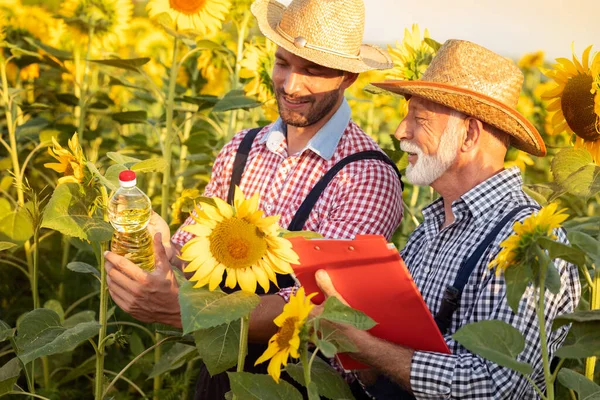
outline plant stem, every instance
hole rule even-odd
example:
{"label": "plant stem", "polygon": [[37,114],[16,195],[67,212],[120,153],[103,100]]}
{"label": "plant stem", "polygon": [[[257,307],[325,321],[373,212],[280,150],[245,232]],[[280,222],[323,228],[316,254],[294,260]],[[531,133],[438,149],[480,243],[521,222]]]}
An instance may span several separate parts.
{"label": "plant stem", "polygon": [[[103,397],[104,375],[104,363],[105,347],[103,343],[106,336],[107,326],[107,312],[108,294],[106,278],[106,271],[104,267],[105,260],[103,255],[108,247],[107,242],[100,243],[100,254],[97,255],[100,273],[100,295],[99,322],[101,326],[99,331],[98,346],[96,360],[96,370],[94,386],[94,396],[95,400],[101,400]],[[108,199],[108,195],[105,187],[101,184],[100,188],[102,196],[103,214],[105,222],[108,220],[107,211]]]}
{"label": "plant stem", "polygon": [[187,361],[186,368],[184,375],[184,380],[185,384],[183,392],[181,398],[181,400],[188,400],[189,396],[189,383],[192,379],[193,368],[195,361],[196,360],[192,360],[188,362]]}
{"label": "plant stem", "polygon": [[161,217],[166,221],[168,221],[169,200],[169,190],[171,174],[171,158],[172,152],[171,147],[174,134],[173,129],[174,97],[179,64],[177,61],[178,51],[178,39],[174,37],[173,46],[173,56],[170,73],[167,99],[166,122],[166,134],[163,147],[164,151],[163,155],[166,165],[163,174],[161,205]]}
{"label": "plant stem", "polygon": [[[234,74],[232,78],[231,85],[232,90],[238,89],[239,84],[239,73],[241,69],[241,62],[243,58],[243,46],[245,41],[246,31],[247,26],[249,22],[251,16],[250,12],[245,12],[243,19],[239,26],[238,31],[237,49],[236,56],[236,61],[234,69]],[[237,124],[238,110],[234,110],[230,112],[230,116],[227,133],[228,133],[228,138],[231,138],[235,132]]]}
{"label": "plant stem", "polygon": [[540,339],[544,374],[546,386],[546,396],[548,400],[554,400],[554,383],[550,369],[546,331],[545,316],[545,282],[547,270],[550,261],[547,255],[540,247],[536,245],[536,251],[540,265],[539,277],[538,300],[538,306],[536,309],[540,332]]}
{"label": "plant stem", "polygon": [[33,253],[33,267],[32,286],[32,290],[34,310],[40,307],[40,303],[38,285],[38,277],[39,255],[39,227],[34,227],[34,243],[35,247]]}
{"label": "plant stem", "polygon": [[65,303],[65,296],[64,289],[65,273],[67,261],[68,261],[70,246],[69,238],[63,234],[62,243],[62,249],[61,272],[61,281],[59,285],[59,294],[58,292],[60,302],[63,304]]}
{"label": "plant stem", "polygon": [[238,358],[237,367],[236,371],[241,373],[244,369],[245,359],[247,354],[248,334],[249,322],[249,318],[250,317],[246,316],[241,318],[241,323],[240,336]]}
{"label": "plant stem", "polygon": [[16,395],[20,395],[29,396],[40,399],[45,400],[49,400],[51,399],[32,393],[24,392],[12,391],[11,391],[6,394]]}
{"label": "plant stem", "polygon": [[[244,368],[247,351],[248,337],[249,319],[248,315],[241,318],[240,339],[239,346],[237,366],[236,371],[239,372],[243,372]],[[233,400],[237,400],[237,397],[234,393]]]}
{"label": "plant stem", "polygon": [[[162,384],[162,379],[160,375],[153,377],[153,400],[160,400],[158,394],[161,388]],[[155,366],[160,360],[161,356],[161,348],[157,346],[154,351],[154,362]],[[156,344],[162,340],[162,335],[157,332],[154,335],[154,340]]]}
{"label": "plant stem", "polygon": [[304,385],[307,389],[311,381],[311,362],[308,361],[308,345],[309,344],[305,343],[302,350],[300,355],[301,357],[301,361],[303,368],[305,385]]}
{"label": "plant stem", "polygon": [[109,384],[104,392],[103,396],[106,396],[110,390],[114,385],[116,381],[118,381],[125,372],[136,362],[152,350],[158,347],[165,342],[176,338],[170,336],[163,339],[150,347],[146,349],[137,356],[124,367],[115,377]]}
{"label": "plant stem", "polygon": [[[591,301],[590,306],[591,310],[595,310],[600,309],[600,275],[596,269],[594,264],[594,273],[593,284],[589,288],[591,295]],[[595,368],[597,357],[587,357],[585,364],[585,374],[588,379],[594,381]]]}
{"label": "plant stem", "polygon": [[86,108],[87,86],[86,82],[88,71],[88,65],[91,53],[92,43],[94,32],[94,25],[91,25],[88,32],[88,43],[86,55],[83,66],[83,72],[80,83],[80,87],[81,89],[79,99],[79,114],[78,133],[80,144],[83,138],[85,128]]}

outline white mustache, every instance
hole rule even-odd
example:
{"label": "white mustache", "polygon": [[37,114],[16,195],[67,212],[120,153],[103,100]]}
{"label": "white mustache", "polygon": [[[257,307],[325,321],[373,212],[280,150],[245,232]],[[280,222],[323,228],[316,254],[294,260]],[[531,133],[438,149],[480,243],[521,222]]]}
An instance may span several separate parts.
{"label": "white mustache", "polygon": [[415,144],[410,142],[405,141],[401,141],[400,143],[400,147],[402,151],[410,153],[414,153],[418,155],[421,155],[422,153],[421,149]]}

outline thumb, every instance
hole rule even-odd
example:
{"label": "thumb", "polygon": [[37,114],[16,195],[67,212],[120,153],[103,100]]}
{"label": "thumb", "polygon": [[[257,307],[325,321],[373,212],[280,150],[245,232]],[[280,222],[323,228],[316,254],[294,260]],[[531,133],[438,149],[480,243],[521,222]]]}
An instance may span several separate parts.
{"label": "thumb", "polygon": [[154,249],[155,263],[156,270],[161,272],[165,274],[171,271],[171,267],[170,262],[167,256],[165,248],[162,242],[162,234],[158,231],[154,236],[153,245]]}
{"label": "thumb", "polygon": [[324,293],[326,297],[331,297],[333,296],[338,298],[343,304],[348,305],[344,298],[340,295],[334,286],[328,273],[324,270],[320,269],[321,270],[316,271],[315,276],[317,284]]}

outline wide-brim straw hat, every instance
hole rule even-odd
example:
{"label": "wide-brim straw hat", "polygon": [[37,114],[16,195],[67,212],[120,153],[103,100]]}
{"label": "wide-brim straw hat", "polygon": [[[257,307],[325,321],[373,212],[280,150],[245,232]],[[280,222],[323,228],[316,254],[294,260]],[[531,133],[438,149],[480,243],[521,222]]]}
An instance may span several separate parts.
{"label": "wide-brim straw hat", "polygon": [[532,155],[543,156],[547,153],[544,142],[536,128],[523,116],[516,109],[524,78],[522,73],[514,62],[476,44],[467,41],[447,40],[439,50],[420,80],[410,81],[393,80],[373,83],[376,87],[408,97],[417,96],[444,105],[489,124],[511,135],[511,145]]}
{"label": "wide-brim straw hat", "polygon": [[265,36],[284,49],[300,57],[326,67],[356,73],[377,69],[387,69],[393,67],[393,62],[386,51],[375,46],[362,44],[365,16],[363,0],[293,0],[287,7],[273,0],[257,0],[251,5],[251,10],[257,20],[259,29]]}

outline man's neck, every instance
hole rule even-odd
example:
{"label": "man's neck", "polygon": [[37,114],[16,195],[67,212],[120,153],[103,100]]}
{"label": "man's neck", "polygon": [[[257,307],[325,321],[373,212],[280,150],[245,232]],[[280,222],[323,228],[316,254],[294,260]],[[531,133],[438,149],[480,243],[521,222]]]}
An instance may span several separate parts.
{"label": "man's neck", "polygon": [[479,164],[476,166],[472,165],[468,165],[463,168],[458,168],[447,171],[441,178],[432,183],[432,187],[440,194],[443,199],[444,205],[444,212],[445,216],[444,221],[440,229],[442,229],[454,222],[455,218],[452,209],[452,204],[463,195],[475,187],[503,170],[503,164],[493,165],[483,167]]}
{"label": "man's neck", "polygon": [[333,107],[331,111],[318,121],[310,126],[302,127],[297,127],[289,125],[287,127],[287,136],[288,154],[290,155],[295,154],[305,148],[307,144],[317,133],[333,116],[337,112],[343,101],[343,97],[341,97],[337,104]]}

